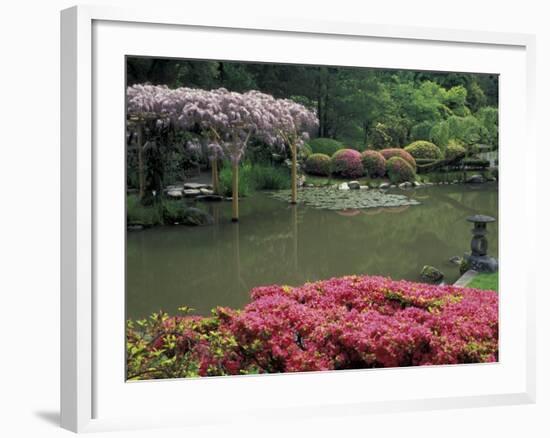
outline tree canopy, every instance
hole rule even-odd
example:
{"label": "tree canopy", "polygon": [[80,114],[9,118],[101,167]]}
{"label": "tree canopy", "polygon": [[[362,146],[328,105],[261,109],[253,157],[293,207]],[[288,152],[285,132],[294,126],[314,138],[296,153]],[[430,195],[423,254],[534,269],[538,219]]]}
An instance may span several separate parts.
{"label": "tree canopy", "polygon": [[498,146],[498,76],[486,74],[454,73],[372,69],[366,68],[191,60],[129,57],[127,61],[127,81],[130,86],[138,83],[163,84],[171,88],[185,87],[209,90],[219,88],[242,93],[253,89],[280,98],[288,98],[315,110],[319,118],[316,136],[335,138],[357,149],[404,146],[415,140],[429,140],[444,148],[451,138],[466,144],[479,142]]}

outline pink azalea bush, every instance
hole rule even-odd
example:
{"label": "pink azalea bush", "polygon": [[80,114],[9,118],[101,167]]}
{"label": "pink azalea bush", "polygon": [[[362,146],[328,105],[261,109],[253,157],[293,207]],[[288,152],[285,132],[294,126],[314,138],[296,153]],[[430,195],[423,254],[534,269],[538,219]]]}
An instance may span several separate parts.
{"label": "pink azalea bush", "polygon": [[252,301],[242,310],[216,308],[211,317],[154,315],[146,320],[127,322],[127,371],[129,379],[139,379],[333,370],[488,362],[498,361],[498,296],[494,292],[450,286],[435,286],[374,276],[346,276],[294,287],[278,285],[254,288],[251,293]]}
{"label": "pink azalea bush", "polygon": [[380,152],[386,160],[388,160],[393,157],[397,157],[401,158],[407,162],[415,171],[416,169],[416,161],[414,157],[408,152],[403,149],[399,148],[387,148],[389,149],[384,149],[380,151]]}
{"label": "pink azalea bush", "polygon": [[334,153],[331,159],[331,171],[334,175],[346,178],[358,178],[364,175],[364,170],[361,158],[361,154],[357,151],[352,149],[341,149]]}
{"label": "pink azalea bush", "polygon": [[364,170],[369,177],[383,177],[386,171],[385,167],[386,161],[384,157],[380,152],[372,150],[365,150],[361,155]]}

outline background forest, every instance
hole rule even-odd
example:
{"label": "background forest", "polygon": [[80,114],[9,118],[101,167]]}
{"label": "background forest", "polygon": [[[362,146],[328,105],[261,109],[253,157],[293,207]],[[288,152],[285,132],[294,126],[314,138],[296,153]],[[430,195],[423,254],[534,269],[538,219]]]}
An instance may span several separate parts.
{"label": "background forest", "polygon": [[467,146],[483,144],[498,148],[498,79],[497,75],[461,73],[445,73],[341,67],[187,60],[128,57],[127,62],[127,86],[139,83],[165,84],[172,88],[183,86],[194,88],[212,89],[221,87],[240,92],[256,89],[277,97],[290,98],[316,110],[319,117],[318,137],[335,139],[347,146],[358,150],[405,146],[415,140],[429,140],[443,149],[453,140]]}

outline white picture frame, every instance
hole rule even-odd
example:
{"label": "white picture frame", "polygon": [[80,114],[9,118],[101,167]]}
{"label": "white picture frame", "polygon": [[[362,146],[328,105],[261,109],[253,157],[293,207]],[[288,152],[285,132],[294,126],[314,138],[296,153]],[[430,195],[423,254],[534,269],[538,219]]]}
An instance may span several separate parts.
{"label": "white picture frame", "polygon": [[[501,315],[503,346],[514,352],[494,367],[423,367],[415,370],[353,371],[327,378],[325,373],[316,373],[270,376],[134,383],[119,381],[124,351],[116,352],[121,342],[106,346],[104,333],[115,328],[124,312],[120,305],[120,284],[105,268],[106,235],[115,243],[114,235],[102,229],[103,204],[116,206],[117,198],[105,199],[104,174],[116,182],[125,169],[107,166],[103,154],[97,154],[97,147],[107,129],[104,119],[120,121],[120,103],[124,101],[124,87],[112,103],[113,113],[109,115],[103,95],[112,95],[124,77],[103,86],[112,66],[109,60],[119,60],[121,53],[139,54],[126,51],[124,32],[131,32],[133,44],[139,44],[139,34],[147,29],[149,43],[178,31],[199,32],[212,38],[233,34],[235,38],[269,38],[270,42],[290,38],[314,40],[322,38],[341,44],[383,44],[387,47],[403,45],[440,56],[430,67],[443,70],[472,71],[471,65],[445,55],[450,44],[466,56],[470,52],[478,50],[480,71],[507,72],[510,82],[501,84],[504,98],[500,102],[504,122],[520,117],[514,125],[501,125],[501,192],[511,193],[535,205],[535,194],[528,190],[535,180],[534,170],[521,160],[515,163],[522,175],[521,182],[512,182],[510,168],[514,158],[507,155],[506,143],[521,139],[532,160],[536,153],[532,125],[534,106],[534,35],[348,23],[246,17],[228,22],[222,16],[195,16],[176,10],[141,10],[88,6],[79,6],[61,11],[61,426],[76,432],[201,424],[208,424],[215,413],[217,423],[241,417],[277,416],[282,419],[375,412],[530,403],[535,400],[534,272],[520,255],[535,244],[536,223],[525,209],[501,205],[504,218],[500,225],[500,239],[508,239],[513,251],[503,252],[501,262]],[[114,405],[122,405],[138,395],[146,397],[181,390],[184,383],[187,390],[211,394],[242,391],[241,405],[228,410],[200,399],[193,406],[192,416],[182,414],[183,407],[168,411],[160,404],[146,415],[134,410],[115,412]],[[459,382],[453,393],[433,387],[428,395],[413,387],[408,394],[396,387],[386,396],[345,393],[336,390],[362,382],[382,381],[390,374],[395,381],[430,379],[473,379],[472,388]],[[256,407],[246,404],[246,397],[259,397],[276,389],[270,406]],[[284,403],[282,391],[292,387],[302,388],[295,405]],[[112,282],[115,286],[114,301],[98,298],[104,285]],[[393,60],[384,54],[379,49],[375,66],[391,67]],[[394,67],[413,68],[420,61],[404,56]],[[205,44],[192,55],[203,50],[205,59],[216,55],[216,51]],[[237,59],[243,58],[238,48],[230,53]],[[315,392],[320,385],[327,389],[325,395]],[[499,52],[493,62],[483,57]],[[522,233],[509,233],[523,223]],[[506,292],[506,285],[517,291],[516,295]],[[169,48],[157,56],[169,56]],[[117,218],[115,227],[125,228]],[[110,138],[117,138],[119,126]],[[517,328],[512,337],[512,321]],[[489,382],[498,372],[500,377]]]}

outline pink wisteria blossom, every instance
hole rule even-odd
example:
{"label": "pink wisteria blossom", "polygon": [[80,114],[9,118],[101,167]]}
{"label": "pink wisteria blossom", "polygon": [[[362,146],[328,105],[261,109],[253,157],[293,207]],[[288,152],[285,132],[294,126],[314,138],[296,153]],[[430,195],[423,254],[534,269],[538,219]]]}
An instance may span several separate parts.
{"label": "pink wisteria blossom", "polygon": [[309,133],[318,123],[316,114],[302,105],[287,99],[277,99],[270,95],[253,90],[245,93],[232,92],[225,89],[206,90],[182,87],[171,89],[163,85],[147,85],[137,84],[127,88],[127,114],[151,118],[158,118],[158,124],[170,123],[178,129],[187,130],[200,129],[203,135],[209,139],[208,151],[216,157],[223,155],[236,164],[241,160],[249,140],[253,138],[273,147],[285,148],[285,136],[294,136],[300,143],[308,137]]}

